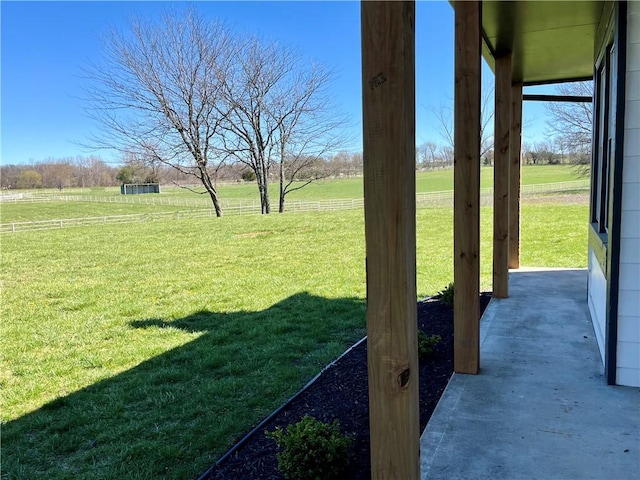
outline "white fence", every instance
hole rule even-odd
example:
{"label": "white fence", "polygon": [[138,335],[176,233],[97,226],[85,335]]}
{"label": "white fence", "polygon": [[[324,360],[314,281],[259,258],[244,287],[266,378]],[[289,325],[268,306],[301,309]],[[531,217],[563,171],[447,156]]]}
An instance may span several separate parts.
{"label": "white fence", "polygon": [[521,191],[524,196],[531,195],[556,193],[556,192],[579,191],[589,190],[590,182],[587,178],[582,180],[579,180],[563,182],[553,183],[522,185],[521,187]]}
{"label": "white fence", "polygon": [[215,216],[215,211],[212,209],[208,210],[202,209],[201,210],[162,212],[91,217],[49,220],[5,223],[0,223],[0,233],[28,231],[46,230],[77,226],[85,226],[111,224],[126,223],[149,222],[149,221],[188,218],[211,217]]}
{"label": "white fence", "polygon": [[[20,198],[15,198],[5,199],[0,196],[0,202],[5,203],[30,203],[53,202],[80,202],[101,203],[124,204],[135,204],[161,206],[169,206],[207,208],[211,207],[211,200],[207,199],[176,197],[167,197],[143,195],[106,195],[102,196],[86,195],[35,194],[22,194]],[[247,202],[252,204],[256,202]]]}
{"label": "white fence", "polygon": [[[521,185],[521,196],[523,197],[579,191],[586,191],[589,187],[589,180],[578,180],[572,181],[552,183]],[[416,194],[416,198],[417,206],[425,206],[444,205],[453,206],[453,191],[441,191],[439,192],[422,192]],[[493,196],[493,188],[482,188],[480,193],[481,195],[481,200],[483,204],[491,203]]]}
{"label": "white fence", "polygon": [[12,194],[4,194],[0,195],[0,203],[5,202],[10,202],[12,201],[17,203],[20,200],[22,200],[27,196],[31,194],[18,193],[14,193]]}
{"label": "white fence", "polygon": [[[21,199],[13,198],[8,202],[31,202],[64,201],[138,204],[194,207],[197,209],[182,211],[172,211],[132,214],[22,222],[0,223],[0,233],[55,229],[76,226],[144,222],[160,220],[173,220],[193,218],[215,217],[215,212],[211,207],[211,203],[205,200],[173,197],[119,196],[55,195],[38,196],[24,194]],[[317,211],[362,209],[365,201],[361,199],[342,199],[311,201],[287,202],[284,209],[290,213]],[[587,180],[547,184],[523,185],[521,190],[522,196],[559,193],[573,191],[583,191],[590,186]],[[441,191],[439,192],[424,192],[416,194],[416,203],[417,207],[451,206],[453,202],[453,191]],[[233,204],[223,205],[224,215],[254,215],[262,213],[259,202],[237,202]],[[493,194],[492,189],[481,189],[481,198],[484,203],[490,202]],[[0,198],[2,202],[8,201]]]}
{"label": "white fence", "polygon": [[[202,198],[168,197],[156,195],[113,195],[109,196],[21,193],[0,196],[0,203],[34,203],[52,201],[83,202],[125,204],[138,204],[160,206],[170,206],[200,208],[212,208],[210,197]],[[527,185],[522,185],[521,190],[522,195],[553,193],[587,189],[589,185],[588,179],[563,182]],[[301,211],[305,211],[305,205],[323,203],[327,204],[329,210],[340,209],[331,205],[348,205],[348,208],[354,208],[350,203],[355,202],[358,206],[362,206],[363,199],[337,199],[312,202],[301,201],[297,202],[287,202],[287,206],[293,209],[300,205]],[[433,202],[444,202],[453,200],[453,191],[426,192],[416,194],[418,204]],[[222,209],[244,208],[259,208],[259,202],[242,200],[221,201]],[[480,190],[482,196],[491,196],[493,192],[492,188],[484,188]]]}

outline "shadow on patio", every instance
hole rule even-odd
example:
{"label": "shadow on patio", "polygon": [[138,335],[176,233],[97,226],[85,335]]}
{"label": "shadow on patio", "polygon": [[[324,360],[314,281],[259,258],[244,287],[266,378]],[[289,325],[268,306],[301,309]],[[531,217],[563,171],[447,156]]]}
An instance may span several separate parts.
{"label": "shadow on patio", "polygon": [[587,270],[522,270],[510,272],[510,299],[492,299],[481,321],[481,372],[478,376],[454,374],[421,439],[421,470],[423,479],[605,479],[609,480],[640,478],[640,390],[636,388],[607,386],[603,374],[603,368],[587,307]]}

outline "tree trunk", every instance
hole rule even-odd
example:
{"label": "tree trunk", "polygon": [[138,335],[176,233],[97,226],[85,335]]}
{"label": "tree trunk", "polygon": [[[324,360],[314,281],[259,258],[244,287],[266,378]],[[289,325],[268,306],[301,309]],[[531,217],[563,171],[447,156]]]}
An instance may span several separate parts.
{"label": "tree trunk", "polygon": [[209,194],[213,204],[217,217],[223,217],[223,212],[220,203],[216,188],[215,187],[208,176],[208,174],[202,169],[200,169],[202,176],[201,180],[206,189]]}
{"label": "tree trunk", "polygon": [[223,212],[221,207],[217,193],[217,192],[213,191],[209,191],[210,196],[212,200],[216,214],[217,217],[221,217],[223,216]]}
{"label": "tree trunk", "polygon": [[268,190],[268,186],[265,172],[261,171],[256,171],[256,175],[258,186],[260,198],[261,206],[261,214],[270,214],[270,203]]}
{"label": "tree trunk", "polygon": [[282,159],[279,165],[279,185],[280,189],[279,194],[279,213],[284,213],[285,195],[284,184],[285,180],[284,175],[284,167]]}
{"label": "tree trunk", "polygon": [[258,186],[261,204],[261,214],[270,214],[270,202],[268,188],[268,170],[263,162],[257,162],[257,167],[254,171],[256,178]]}
{"label": "tree trunk", "polygon": [[261,192],[262,209],[262,213],[265,214],[270,214],[270,202],[268,190],[268,185],[265,183]]}

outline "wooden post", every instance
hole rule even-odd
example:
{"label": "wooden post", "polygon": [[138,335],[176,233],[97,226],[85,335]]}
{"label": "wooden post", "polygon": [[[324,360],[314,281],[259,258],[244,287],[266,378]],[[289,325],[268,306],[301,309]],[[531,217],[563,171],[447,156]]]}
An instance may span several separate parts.
{"label": "wooden post", "polygon": [[363,98],[363,142],[365,225],[367,260],[367,317],[371,461],[372,479],[416,479],[420,478],[418,383],[415,201],[415,2],[377,2],[363,1],[361,5]]}
{"label": "wooden post", "polygon": [[510,144],[511,106],[511,53],[495,57],[495,122],[494,133],[495,137],[494,146],[494,213],[493,264],[493,296],[499,298],[508,298],[509,240],[509,188]]}
{"label": "wooden post", "polygon": [[520,266],[520,197],[521,175],[521,146],[523,91],[523,87],[522,83],[513,83],[511,90],[511,129],[510,152],[510,181],[509,194],[510,198],[509,213],[510,217],[509,224],[509,268],[518,269]]}
{"label": "wooden post", "polygon": [[454,319],[454,370],[459,373],[477,374],[479,369],[479,255],[480,233],[479,211],[480,199],[480,141],[481,89],[481,4],[476,1],[455,2],[455,81],[454,104]]}

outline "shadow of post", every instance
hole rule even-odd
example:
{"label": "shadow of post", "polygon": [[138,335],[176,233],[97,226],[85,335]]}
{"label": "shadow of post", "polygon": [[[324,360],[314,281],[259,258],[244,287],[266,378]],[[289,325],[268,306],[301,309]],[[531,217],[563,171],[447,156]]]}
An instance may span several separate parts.
{"label": "shadow of post", "polygon": [[347,346],[364,335],[365,300],[350,298],[330,300],[300,292],[262,311],[222,313],[200,311],[179,320],[146,319],[130,323],[134,329],[180,329],[201,334],[197,339],[152,358],[127,371],[56,400],[3,426],[3,478],[190,478],[205,470],[241,435],[289,397]]}

